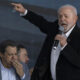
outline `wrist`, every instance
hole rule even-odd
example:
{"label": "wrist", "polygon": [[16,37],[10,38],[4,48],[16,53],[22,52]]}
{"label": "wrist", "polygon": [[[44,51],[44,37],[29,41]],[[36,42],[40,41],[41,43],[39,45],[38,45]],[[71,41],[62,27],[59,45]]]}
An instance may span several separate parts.
{"label": "wrist", "polygon": [[20,13],[20,16],[25,16],[28,12],[28,10],[26,9],[22,12],[24,13]]}

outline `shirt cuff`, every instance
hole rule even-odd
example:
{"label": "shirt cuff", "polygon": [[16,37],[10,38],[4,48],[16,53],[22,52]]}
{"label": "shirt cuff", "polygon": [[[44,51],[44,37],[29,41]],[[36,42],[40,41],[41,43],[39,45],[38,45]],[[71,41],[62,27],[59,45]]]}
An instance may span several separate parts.
{"label": "shirt cuff", "polygon": [[61,46],[61,50],[62,50],[67,46],[67,42],[62,48]]}
{"label": "shirt cuff", "polygon": [[24,80],[25,78],[25,72],[22,78],[21,76],[21,80]]}
{"label": "shirt cuff", "polygon": [[25,16],[28,12],[27,8],[24,13],[20,13],[20,16]]}

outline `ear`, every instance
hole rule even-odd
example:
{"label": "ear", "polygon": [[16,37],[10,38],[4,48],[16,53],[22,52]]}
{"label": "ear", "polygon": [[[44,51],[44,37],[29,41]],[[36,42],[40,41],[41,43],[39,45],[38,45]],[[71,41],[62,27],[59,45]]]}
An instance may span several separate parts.
{"label": "ear", "polygon": [[0,56],[2,59],[3,55],[0,51]]}
{"label": "ear", "polygon": [[76,18],[76,22],[78,19],[78,15]]}

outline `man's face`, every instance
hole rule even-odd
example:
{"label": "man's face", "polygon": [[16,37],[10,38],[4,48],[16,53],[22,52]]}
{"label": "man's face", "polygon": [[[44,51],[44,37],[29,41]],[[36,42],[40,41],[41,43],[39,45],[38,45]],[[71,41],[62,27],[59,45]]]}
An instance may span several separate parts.
{"label": "man's face", "polygon": [[25,48],[21,48],[19,52],[19,59],[22,63],[23,62],[27,64],[29,60],[28,54],[26,49]]}
{"label": "man's face", "polygon": [[16,47],[8,46],[5,51],[5,52],[2,56],[2,62],[4,66],[10,68],[12,66],[12,62],[15,60],[17,60],[17,48]]}
{"label": "man's face", "polygon": [[73,12],[71,8],[67,7],[66,8],[62,8],[59,12],[58,15],[59,25],[63,27],[64,27],[64,32],[67,32],[69,30],[76,24],[77,20],[77,15]]}

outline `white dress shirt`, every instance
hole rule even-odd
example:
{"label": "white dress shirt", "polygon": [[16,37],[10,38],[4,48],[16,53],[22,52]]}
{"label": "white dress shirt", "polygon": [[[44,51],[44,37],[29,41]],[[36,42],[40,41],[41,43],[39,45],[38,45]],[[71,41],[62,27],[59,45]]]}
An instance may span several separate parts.
{"label": "white dress shirt", "polygon": [[1,67],[1,72],[2,80],[16,80],[16,76],[14,70],[12,68],[8,68],[10,69],[4,67],[0,61]]}
{"label": "white dress shirt", "polygon": [[[52,46],[51,57],[51,73],[53,80],[56,80],[56,64],[60,54],[60,51],[64,49],[65,48],[67,44],[65,44],[62,48],[59,42],[57,49],[55,50]],[[64,34],[66,37],[67,38],[70,34],[75,26],[75,25],[65,34]]]}
{"label": "white dress shirt", "polygon": [[[9,68],[9,69],[4,67],[2,63],[1,62],[0,60],[1,70],[1,72],[2,80],[16,80],[16,74],[13,68]],[[23,77],[21,77],[21,80],[23,80],[25,77],[25,73]]]}

